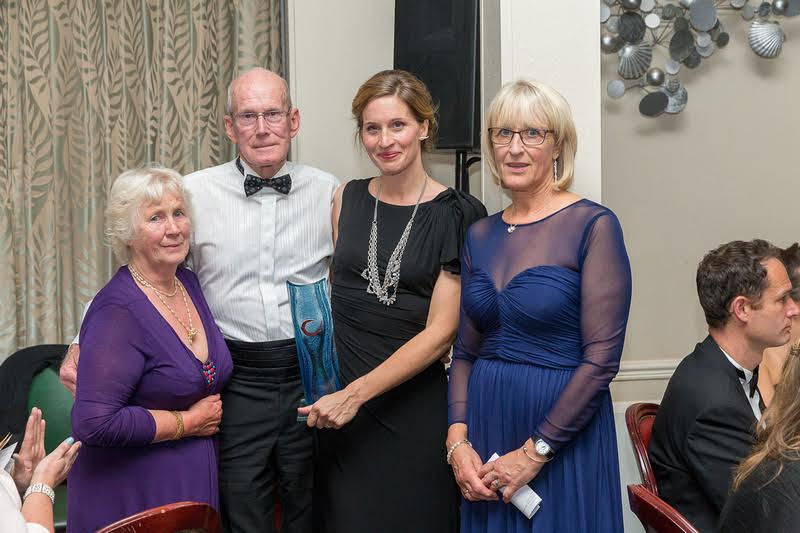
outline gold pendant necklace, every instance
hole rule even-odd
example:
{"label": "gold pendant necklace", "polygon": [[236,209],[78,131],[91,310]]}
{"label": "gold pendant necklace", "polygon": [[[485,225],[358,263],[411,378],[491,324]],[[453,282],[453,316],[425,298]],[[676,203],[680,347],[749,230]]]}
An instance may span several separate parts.
{"label": "gold pendant necklace", "polygon": [[[145,287],[152,289],[161,302],[186,331],[189,344],[191,346],[198,332],[196,328],[194,328],[191,314],[183,284],[174,276],[174,282],[175,288],[171,295],[159,290],[151,283],[134,267],[132,263],[128,263],[128,267],[135,281]],[[188,321],[188,326],[184,323],[172,307],[168,304],[163,295],[169,296],[173,296],[180,290],[187,315]]]}

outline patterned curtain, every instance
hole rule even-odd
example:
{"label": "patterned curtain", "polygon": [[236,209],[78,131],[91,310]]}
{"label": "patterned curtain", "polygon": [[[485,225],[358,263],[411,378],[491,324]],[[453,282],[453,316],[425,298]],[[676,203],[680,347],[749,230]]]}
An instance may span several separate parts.
{"label": "patterned curtain", "polygon": [[110,277],[115,267],[110,249],[102,244],[106,192],[113,178],[126,169],[154,161],[186,173],[231,159],[234,150],[224,133],[223,118],[227,86],[236,73],[256,65],[281,72],[281,0],[0,0],[0,361],[19,348],[36,344],[67,342],[76,332],[84,305]]}

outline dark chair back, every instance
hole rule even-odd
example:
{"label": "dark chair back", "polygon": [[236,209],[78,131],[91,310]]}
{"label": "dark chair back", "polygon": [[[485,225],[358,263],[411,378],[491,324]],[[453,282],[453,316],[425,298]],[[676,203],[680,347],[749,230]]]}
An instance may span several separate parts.
{"label": "dark chair back", "polygon": [[650,491],[643,485],[638,484],[627,486],[630,508],[638,518],[648,533],[699,533],[683,515]]}
{"label": "dark chair back", "polygon": [[185,530],[198,530],[209,533],[221,533],[220,524],[217,512],[209,504],[193,502],[178,502],[147,510],[116,522],[98,531],[97,533],[173,533]]}
{"label": "dark chair back", "polygon": [[627,429],[632,442],[643,484],[651,493],[658,496],[658,490],[656,480],[648,455],[648,448],[654,420],[659,408],[659,404],[647,403],[634,403],[627,408],[625,415]]}

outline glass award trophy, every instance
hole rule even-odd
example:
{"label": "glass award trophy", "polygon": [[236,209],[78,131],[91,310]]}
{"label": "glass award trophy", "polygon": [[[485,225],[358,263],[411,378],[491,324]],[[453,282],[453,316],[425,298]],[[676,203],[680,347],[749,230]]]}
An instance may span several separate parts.
{"label": "glass award trophy", "polygon": [[[304,392],[304,399],[300,406],[311,405],[323,396],[338,391],[341,387],[339,377],[339,369],[333,334],[333,324],[327,290],[327,279],[322,279],[312,284],[295,284],[287,281],[287,288],[292,314],[299,365]],[[298,415],[298,421],[304,421],[307,417]]]}

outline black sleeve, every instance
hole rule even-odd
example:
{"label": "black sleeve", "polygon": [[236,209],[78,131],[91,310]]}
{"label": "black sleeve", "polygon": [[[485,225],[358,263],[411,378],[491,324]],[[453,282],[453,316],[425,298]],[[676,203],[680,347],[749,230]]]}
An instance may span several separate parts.
{"label": "black sleeve", "polygon": [[713,406],[700,412],[687,436],[687,459],[695,477],[710,501],[719,513],[722,509],[727,499],[732,479],[736,469],[743,458],[750,454],[754,442],[753,431],[753,416],[743,411],[724,406]]}

